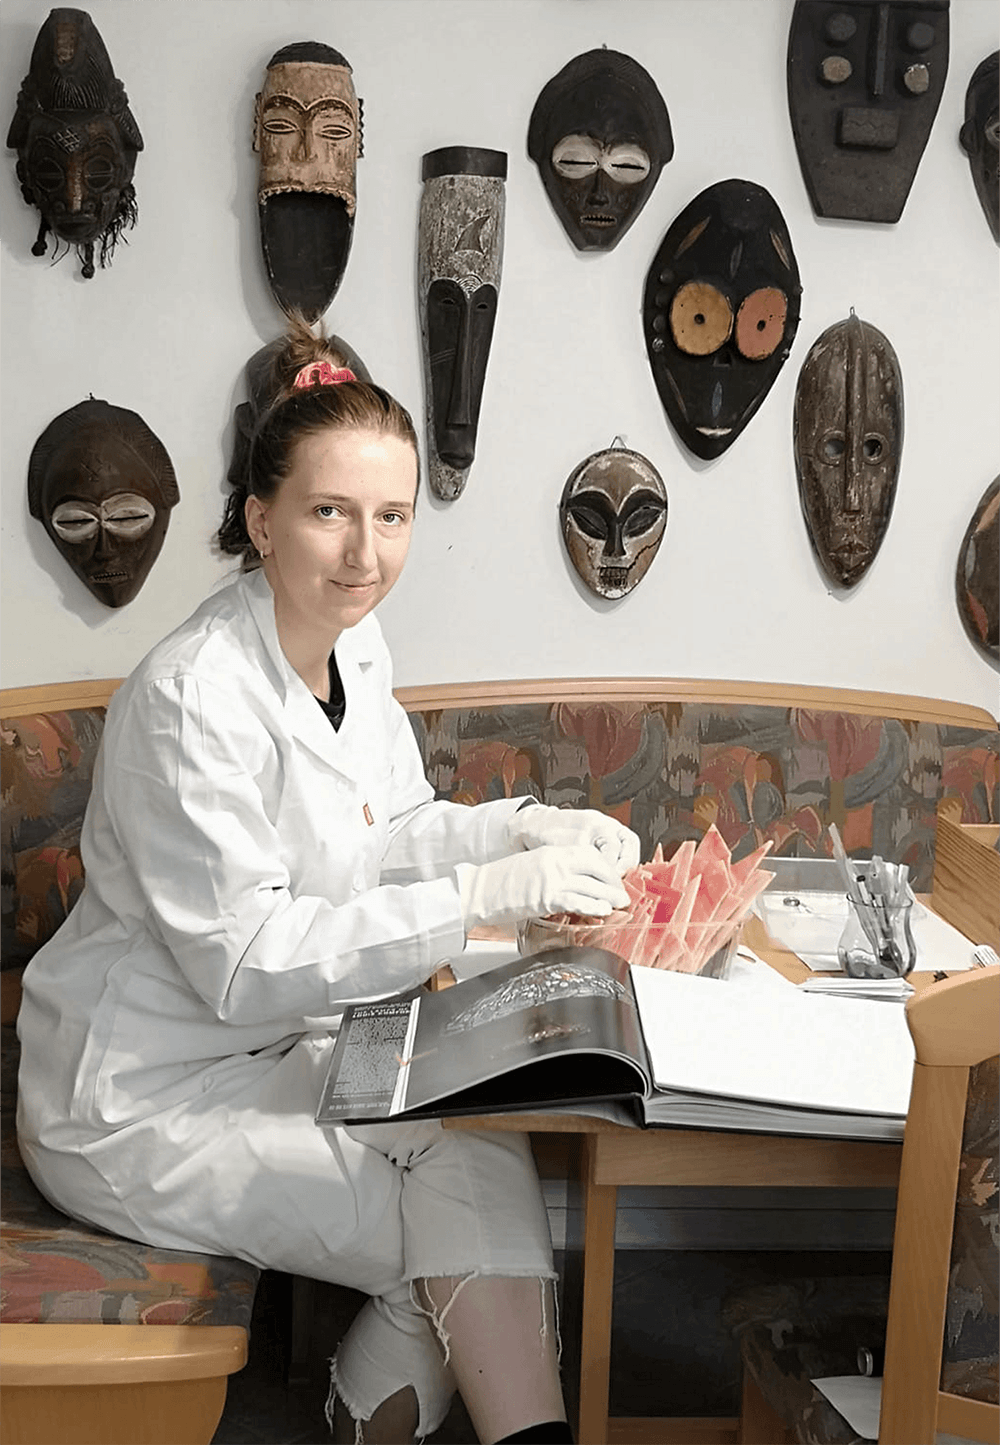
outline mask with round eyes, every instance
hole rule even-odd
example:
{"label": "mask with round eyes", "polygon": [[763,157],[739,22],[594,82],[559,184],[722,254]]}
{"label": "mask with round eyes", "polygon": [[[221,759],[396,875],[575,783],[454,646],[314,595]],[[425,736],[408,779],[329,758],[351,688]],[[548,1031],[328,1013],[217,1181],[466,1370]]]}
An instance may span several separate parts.
{"label": "mask with round eyes", "polygon": [[903,399],[901,374],[895,352],[884,334],[854,314],[824,331],[811,348],[799,376],[794,407],[794,453],[802,510],[815,553],[829,580],[841,588],[852,588],[871,566],[886,534],[894,502],[903,440]]}
{"label": "mask with round eyes", "polygon": [[312,323],[325,312],[341,283],[351,247],[356,206],[356,162],[362,154],[362,103],[356,95],[350,65],[339,51],[319,42],[299,42],[280,49],[269,61],[262,91],[256,95],[254,149],[259,153],[258,216],[263,255],[272,292],[285,313],[298,310]]}
{"label": "mask with round eyes", "polygon": [[89,15],[80,9],[53,9],[38,34],[7,138],[7,146],[18,151],[17,173],[25,201],[39,210],[43,219],[31,253],[38,256],[46,254],[48,232],[75,247],[83,262],[82,273],[87,279],[94,275],[95,246],[99,265],[107,266],[122,232],[136,223],[137,209],[132,180],[136,158],[144,145],[121,82],[115,76],[104,42]]}
{"label": "mask with round eyes", "polygon": [[714,184],[694,199],[671,224],[648,272],[644,293],[643,320],[647,350],[657,390],[670,421],[686,446],[703,460],[717,457],[734,441],[764,400],[790,349],[799,320],[801,288],[790,236],[780,211],[767,191],[752,182],[734,179]]}
{"label": "mask with round eyes", "polygon": [[994,662],[1000,662],[1000,500],[1000,478],[995,478],[983,494],[970,521],[960,548],[956,570],[956,600],[963,625],[970,640],[985,656]]}
{"label": "mask with round eyes", "polygon": [[28,496],[31,515],[39,519],[58,550],[95,597],[114,609],[131,601],[140,590],[163,544],[172,508],[180,498],[173,467],[161,442],[137,413],[91,399],[57,416],[39,437],[30,456],[28,474]]}
{"label": "mask with round eyes", "polygon": [[501,279],[504,232],[506,153],[482,148],[446,147],[423,156],[418,251],[418,299],[421,322],[426,406],[428,477],[431,489],[441,500],[453,500],[463,492],[475,455],[477,432]]}
{"label": "mask with round eyes", "polygon": [[850,0],[840,5],[824,0],[797,0],[791,21],[787,57],[787,85],[791,123],[803,177],[816,215],[865,221],[896,222],[901,215],[940,104],[949,59],[949,0],[900,1]]}
{"label": "mask with round eyes", "polygon": [[538,166],[546,192],[566,232],[576,249],[611,251],[627,230],[648,200],[663,167],[673,156],[673,141],[667,108],[650,74],[629,56],[602,48],[575,57],[541,90],[529,123],[528,152]]}
{"label": "mask with round eyes", "polygon": [[616,600],[630,593],[646,574],[661,544],[667,521],[667,498],[664,483],[655,468],[640,454],[619,446],[590,455],[573,471],[565,485],[560,502],[560,516],[566,549],[581,580],[597,595]]}
{"label": "mask with round eyes", "polygon": [[998,111],[998,69],[1000,65],[1000,52],[995,52],[979,63],[971,78],[966,92],[965,118],[960,134],[960,142],[967,155],[976,192],[994,240],[1000,242],[1000,115]]}

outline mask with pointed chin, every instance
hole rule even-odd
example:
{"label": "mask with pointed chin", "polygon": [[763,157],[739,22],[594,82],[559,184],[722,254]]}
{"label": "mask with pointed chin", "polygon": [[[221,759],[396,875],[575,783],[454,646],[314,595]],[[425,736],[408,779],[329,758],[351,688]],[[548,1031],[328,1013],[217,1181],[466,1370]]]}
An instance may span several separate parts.
{"label": "mask with pointed chin", "polygon": [[766,190],[753,182],[734,179],[717,183],[699,194],[672,222],[650,266],[644,291],[643,320],[647,350],[657,390],[670,421],[686,446],[703,460],[717,457],[731,445],[763,402],[790,350],[799,320],[801,287],[790,235],[778,206]]}

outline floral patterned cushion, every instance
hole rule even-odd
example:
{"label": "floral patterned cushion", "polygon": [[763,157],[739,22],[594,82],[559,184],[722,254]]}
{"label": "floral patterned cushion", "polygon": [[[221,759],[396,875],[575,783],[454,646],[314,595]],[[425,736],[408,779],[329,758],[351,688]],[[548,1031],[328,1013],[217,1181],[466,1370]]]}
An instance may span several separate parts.
{"label": "floral patterned cushion", "polygon": [[18,1049],[14,1027],[3,1026],[0,1047],[2,1098],[2,1145],[0,1151],[0,1261],[2,1265],[0,1319],[4,1323],[112,1323],[238,1325],[248,1330],[259,1272],[254,1266],[229,1258],[160,1249],[110,1235],[68,1218],[44,1199],[29,1177],[18,1150],[14,1120]]}
{"label": "floral patterned cushion", "polygon": [[998,1370],[998,1340],[1000,1336],[1000,1306],[997,1287],[1000,1282],[1000,1196],[997,1189],[1000,1170],[1000,1058],[995,1057],[972,1068],[966,1112],[952,1253],[941,1387],[952,1393],[1000,1404],[1000,1374]]}
{"label": "floral patterned cushion", "polygon": [[0,720],[0,778],[2,782],[2,821],[0,825],[0,876],[2,880],[2,949],[4,969],[22,967],[63,921],[83,887],[83,870],[80,855],[80,833],[104,720],[104,707]]}
{"label": "floral patterned cushion", "polygon": [[467,802],[530,794],[549,804],[599,807],[634,828],[642,840],[644,858],[661,842],[668,857],[684,838],[698,839],[713,821],[738,859],[769,839],[776,856],[825,856],[829,850],[828,825],[835,822],[849,851],[856,856],[879,855],[908,865],[917,892],[931,888],[938,802],[945,796],[960,797],[964,822],[991,822],[1000,818],[1000,733],[813,709],[684,702],[515,704],[488,708],[427,709],[410,715],[430,780],[439,796]]}

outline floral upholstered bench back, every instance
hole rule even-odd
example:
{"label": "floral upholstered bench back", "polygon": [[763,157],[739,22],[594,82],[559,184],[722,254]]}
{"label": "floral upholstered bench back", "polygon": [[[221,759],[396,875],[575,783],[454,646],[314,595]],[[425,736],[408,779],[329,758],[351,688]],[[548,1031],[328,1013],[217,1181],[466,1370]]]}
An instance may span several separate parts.
{"label": "floral upholstered bench back", "polygon": [[828,856],[827,825],[835,822],[850,853],[908,863],[916,891],[931,889],[938,802],[946,796],[960,798],[962,822],[991,822],[998,818],[998,732],[823,710],[683,701],[639,703],[535,703],[420,710],[410,715],[430,780],[439,797],[471,802],[505,796],[532,795],[549,804],[600,807],[637,831],[647,858],[659,842],[668,856],[683,839],[699,837],[714,821],[737,859],[769,839],[777,856]]}

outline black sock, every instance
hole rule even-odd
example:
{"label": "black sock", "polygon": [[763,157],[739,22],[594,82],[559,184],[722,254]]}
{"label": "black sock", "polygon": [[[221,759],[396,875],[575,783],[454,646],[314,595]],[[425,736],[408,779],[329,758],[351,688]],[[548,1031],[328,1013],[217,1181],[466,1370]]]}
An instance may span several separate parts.
{"label": "black sock", "polygon": [[573,1445],[573,1438],[568,1423],[564,1421],[549,1421],[537,1424],[502,1438],[496,1445]]}

